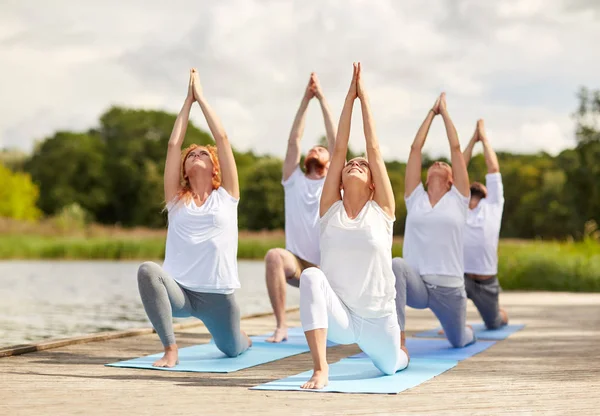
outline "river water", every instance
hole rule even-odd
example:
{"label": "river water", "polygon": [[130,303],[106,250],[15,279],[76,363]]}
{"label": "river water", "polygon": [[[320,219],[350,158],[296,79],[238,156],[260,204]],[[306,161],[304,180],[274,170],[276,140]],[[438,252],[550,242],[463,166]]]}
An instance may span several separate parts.
{"label": "river water", "polygon": [[[90,261],[0,261],[0,347],[81,335],[97,332],[150,326],[139,297],[136,275],[140,262]],[[239,261],[239,274],[242,288],[235,292],[243,316],[271,310],[264,279],[264,263],[260,261]],[[298,306],[299,302],[298,290],[288,286],[288,307]],[[176,322],[186,321],[177,318]]]}

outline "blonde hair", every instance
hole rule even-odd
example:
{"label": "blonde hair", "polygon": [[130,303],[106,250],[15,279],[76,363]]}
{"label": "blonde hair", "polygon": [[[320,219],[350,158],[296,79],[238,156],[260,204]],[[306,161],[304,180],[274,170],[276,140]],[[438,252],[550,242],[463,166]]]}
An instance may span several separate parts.
{"label": "blonde hair", "polygon": [[221,174],[217,151],[217,147],[210,145],[203,146],[195,144],[193,144],[182,151],[181,158],[180,178],[181,188],[176,197],[176,201],[183,201],[187,203],[192,197],[192,189],[189,180],[186,176],[185,167],[185,162],[190,152],[198,148],[205,148],[208,152],[213,165],[212,187],[214,191],[221,186]]}

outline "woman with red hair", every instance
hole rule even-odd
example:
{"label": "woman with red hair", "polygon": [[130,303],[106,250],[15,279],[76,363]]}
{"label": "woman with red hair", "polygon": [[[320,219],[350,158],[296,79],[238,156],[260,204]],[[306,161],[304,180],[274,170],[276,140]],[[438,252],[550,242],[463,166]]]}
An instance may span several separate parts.
{"label": "woman with red hair", "polygon": [[[162,267],[152,262],[144,262],[138,269],[138,285],[144,308],[164,347],[165,355],[153,364],[158,367],[174,367],[178,362],[178,351],[171,318],[195,316],[203,322],[213,337],[216,347],[229,357],[236,357],[251,347],[251,341],[240,328],[240,311],[234,297],[234,290],[240,287],[237,270],[238,221],[237,210],[239,199],[238,175],[233,152],[226,134],[218,118],[204,98],[197,71],[191,69],[188,91],[183,107],[176,120],[168,145],[164,175],[164,191],[169,224],[167,235],[165,259]],[[181,147],[184,140],[191,107],[195,100],[199,103],[217,147],[193,145],[182,151]]]}

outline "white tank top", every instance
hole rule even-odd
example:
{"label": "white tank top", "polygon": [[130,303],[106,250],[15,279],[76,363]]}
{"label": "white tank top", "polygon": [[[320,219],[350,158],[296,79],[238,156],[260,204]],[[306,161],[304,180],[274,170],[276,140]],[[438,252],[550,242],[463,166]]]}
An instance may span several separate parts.
{"label": "white tank top", "polygon": [[203,205],[198,208],[192,199],[188,205],[182,202],[168,204],[168,226],[165,257],[163,269],[182,286],[192,291],[215,293],[232,293],[233,289],[241,287],[238,277],[237,262],[238,232],[237,209],[239,200],[233,197],[221,186],[218,190],[213,190]]}
{"label": "white tank top", "polygon": [[395,310],[395,279],[392,269],[392,258],[391,254],[394,219],[389,217],[375,201],[368,201],[355,219],[349,218],[341,200],[334,203],[320,221],[321,233],[321,268],[334,291],[345,305],[354,313],[363,318],[377,318],[391,315]]}
{"label": "white tank top", "polygon": [[286,249],[302,259],[319,266],[320,262],[319,237],[319,205],[325,178],[313,180],[308,178],[298,167],[287,180],[283,181],[285,197],[285,227]]}

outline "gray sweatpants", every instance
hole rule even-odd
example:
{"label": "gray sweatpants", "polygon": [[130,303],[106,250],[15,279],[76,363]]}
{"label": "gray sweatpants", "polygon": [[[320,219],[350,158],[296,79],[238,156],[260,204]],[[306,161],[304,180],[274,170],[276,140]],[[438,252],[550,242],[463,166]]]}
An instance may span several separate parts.
{"label": "gray sweatpants", "polygon": [[478,310],[485,324],[488,329],[497,329],[505,325],[499,311],[499,294],[501,290],[497,276],[483,280],[476,280],[465,276],[465,287],[468,299],[471,299]]}
{"label": "gray sweatpants", "polygon": [[176,343],[172,321],[172,317],[195,317],[202,320],[212,336],[218,349],[231,358],[239,355],[248,349],[248,342],[240,329],[240,311],[233,294],[200,293],[183,288],[158,265],[152,262],[145,262],[138,268],[138,287],[146,313],[165,347]]}
{"label": "gray sweatpants", "polygon": [[466,326],[466,313],[467,299],[464,287],[444,287],[431,285],[424,282],[420,275],[401,258],[394,258],[392,264],[393,269],[396,279],[396,306],[399,324],[403,332],[405,328],[405,305],[418,309],[431,309],[440,322],[447,338],[453,347],[463,347],[474,343],[476,339],[472,330]]}

